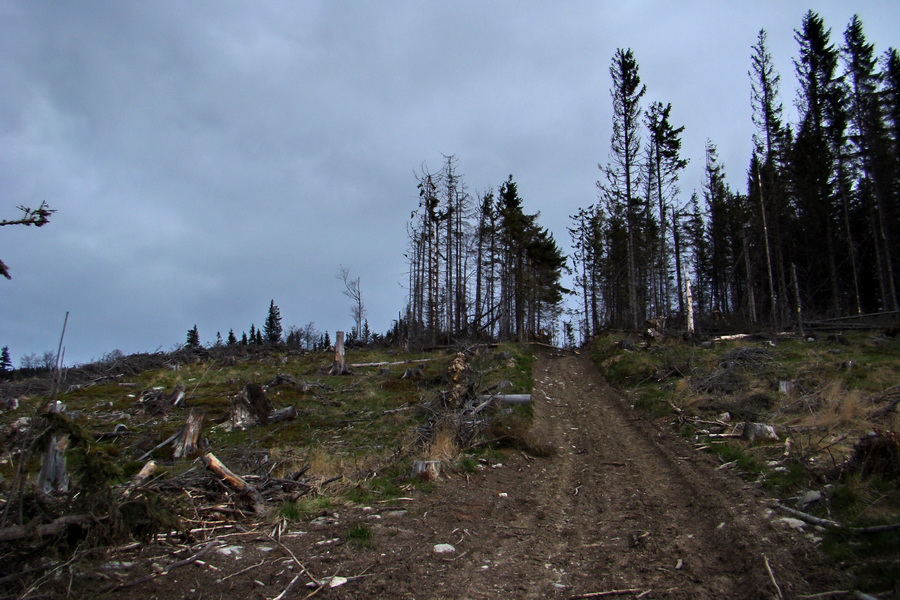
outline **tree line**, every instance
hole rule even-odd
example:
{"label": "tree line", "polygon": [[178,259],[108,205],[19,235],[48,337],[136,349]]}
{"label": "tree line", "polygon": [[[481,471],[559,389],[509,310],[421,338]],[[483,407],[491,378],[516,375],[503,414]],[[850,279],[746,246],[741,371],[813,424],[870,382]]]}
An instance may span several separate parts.
{"label": "tree line", "polygon": [[440,170],[433,172],[424,167],[417,177],[419,205],[412,213],[408,225],[409,242],[406,256],[409,262],[408,300],[405,312],[399,317],[390,336],[414,342],[436,344],[459,339],[486,338],[524,341],[553,335],[564,290],[561,284],[561,275],[567,260],[550,232],[538,224],[539,214],[526,213],[513,176],[502,182],[497,193],[490,189],[480,194],[471,194],[459,170],[456,156],[446,156]]}
{"label": "tree line", "polygon": [[670,123],[671,105],[655,102],[643,108],[646,87],[640,80],[638,64],[631,49],[618,49],[612,61],[613,132],[608,164],[600,166],[599,201],[571,216],[573,258],[582,333],[587,337],[604,327],[639,328],[647,318],[685,318],[688,289],[695,313],[743,326],[781,326],[798,319],[898,310],[900,198],[900,57],[893,47],[879,57],[865,37],[861,21],[855,16],[844,31],[842,45],[835,45],[821,17],[810,10],[794,34],[800,50],[794,62],[799,85],[797,92],[798,123],[785,124],[777,74],[763,28],[751,52],[749,73],[755,130],[744,192],[730,188],[714,142],[707,141],[702,186],[686,203],[681,200],[677,182],[688,161],[681,156],[681,128]]}

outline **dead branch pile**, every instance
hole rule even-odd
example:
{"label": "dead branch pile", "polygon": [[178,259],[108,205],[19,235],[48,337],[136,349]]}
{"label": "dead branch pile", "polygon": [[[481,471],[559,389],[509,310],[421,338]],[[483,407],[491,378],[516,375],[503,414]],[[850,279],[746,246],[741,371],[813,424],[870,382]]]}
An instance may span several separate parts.
{"label": "dead branch pile", "polygon": [[771,352],[764,348],[752,347],[749,346],[736,348],[726,353],[722,358],[720,362],[720,367],[727,369],[741,368],[749,370],[759,369],[763,368],[772,361],[774,357]]}
{"label": "dead branch pile", "polygon": [[447,389],[443,390],[420,404],[419,408],[427,414],[427,420],[417,431],[421,445],[427,447],[432,445],[439,436],[451,436],[456,448],[467,448],[472,446],[479,434],[486,429],[490,421],[487,409],[493,404],[493,396],[478,396],[480,374],[472,368],[465,354],[460,352],[453,358],[446,373]]}
{"label": "dead branch pile", "polygon": [[888,479],[895,479],[900,477],[900,434],[889,431],[877,431],[859,440],[853,450],[853,453],[841,470],[846,474],[858,473],[863,477],[878,476]]}

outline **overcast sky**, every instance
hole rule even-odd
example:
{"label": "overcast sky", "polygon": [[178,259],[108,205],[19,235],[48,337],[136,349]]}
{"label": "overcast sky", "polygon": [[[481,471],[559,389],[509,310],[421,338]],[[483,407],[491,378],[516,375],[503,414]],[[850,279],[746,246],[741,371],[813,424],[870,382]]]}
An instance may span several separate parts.
{"label": "overcast sky", "polygon": [[0,0],[0,219],[18,217],[16,206],[46,203],[58,211],[45,228],[0,227],[0,257],[10,268],[13,280],[0,279],[0,346],[9,345],[16,367],[22,355],[56,349],[66,310],[71,313],[65,343],[67,364],[86,362],[117,348],[127,353],[173,349],[197,323],[203,343],[263,323],[271,299],[280,307],[285,328],[314,321],[322,330],[350,329],[350,305],[336,276],[341,264],[359,278],[372,330],[384,333],[405,303],[406,223],[417,202],[415,173],[425,164],[438,170],[445,154],[454,154],[471,192],[497,187],[513,173],[527,212],[541,212],[540,220],[568,250],[568,216],[597,200],[598,163],[607,163],[611,131],[610,62],[617,48],[633,48],[647,92],[646,101],[672,102],[672,122],[684,126],[683,155],[692,161],[680,184],[685,197],[699,187],[706,139],[717,143],[732,186],[742,191],[751,149],[750,53],[762,27],[782,77],[781,94],[789,121],[794,119],[796,43],[792,36],[808,8],[820,13],[838,43],[853,13],[858,13],[878,54],[900,43],[900,2],[894,0],[810,2],[776,1],[407,1],[81,1]]}

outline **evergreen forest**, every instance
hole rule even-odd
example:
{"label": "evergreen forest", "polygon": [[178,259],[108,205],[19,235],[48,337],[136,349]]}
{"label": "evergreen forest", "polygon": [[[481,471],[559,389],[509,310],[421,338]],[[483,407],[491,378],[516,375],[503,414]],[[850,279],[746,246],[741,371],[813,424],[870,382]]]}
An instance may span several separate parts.
{"label": "evergreen forest", "polygon": [[[900,54],[893,47],[881,54],[866,40],[862,22],[855,16],[837,40],[820,16],[810,10],[796,31],[797,123],[786,122],[780,82],[763,28],[751,50],[748,74],[755,132],[743,189],[731,188],[714,140],[706,142],[702,182],[690,196],[683,195],[678,182],[689,160],[682,154],[682,126],[671,121],[672,105],[657,101],[647,104],[638,61],[632,49],[618,49],[611,61],[612,138],[607,162],[599,166],[596,202],[570,216],[571,256],[564,256],[552,234],[538,224],[538,214],[527,213],[512,175],[495,190],[470,194],[454,156],[446,156],[439,171],[422,170],[417,179],[420,200],[408,223],[409,298],[394,335],[430,343],[472,336],[524,341],[556,337],[565,297],[572,292],[566,338],[576,326],[583,340],[608,328],[642,329],[648,320],[658,326],[687,327],[688,313],[706,328],[774,328],[796,325],[798,321],[898,310],[900,227]],[[565,273],[571,273],[572,291],[563,286]]]}

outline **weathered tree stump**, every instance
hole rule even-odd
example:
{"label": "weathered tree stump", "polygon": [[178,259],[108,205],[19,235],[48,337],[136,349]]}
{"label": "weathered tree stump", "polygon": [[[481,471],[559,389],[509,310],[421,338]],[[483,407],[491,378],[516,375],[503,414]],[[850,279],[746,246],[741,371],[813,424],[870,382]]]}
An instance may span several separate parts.
{"label": "weathered tree stump", "polygon": [[[38,489],[44,493],[68,493],[69,483],[65,453],[69,446],[70,438],[68,434],[58,434],[54,433],[48,437],[46,449],[42,459],[41,468],[38,479]],[[65,412],[66,406],[61,402],[57,401],[50,404],[48,412],[52,414],[57,414]]]}
{"label": "weathered tree stump", "polygon": [[202,427],[205,414],[202,410],[196,408],[192,408],[189,413],[188,417],[184,426],[179,433],[174,442],[174,448],[173,457],[177,459],[186,457],[196,452],[199,447],[199,439],[202,432]]}
{"label": "weathered tree stump", "polygon": [[254,426],[267,423],[272,412],[272,407],[264,388],[260,385],[255,383],[249,383],[232,399],[232,413],[229,421],[232,429],[242,430]]}
{"label": "weathered tree stump", "polygon": [[350,373],[350,370],[346,364],[345,358],[344,341],[345,333],[342,331],[337,331],[336,335],[334,361],[331,368],[328,373],[330,375],[345,375]]}
{"label": "weathered tree stump", "polygon": [[405,371],[401,378],[402,379],[407,379],[416,380],[420,379],[424,376],[424,372],[422,366],[416,366],[414,367],[408,367]]}

